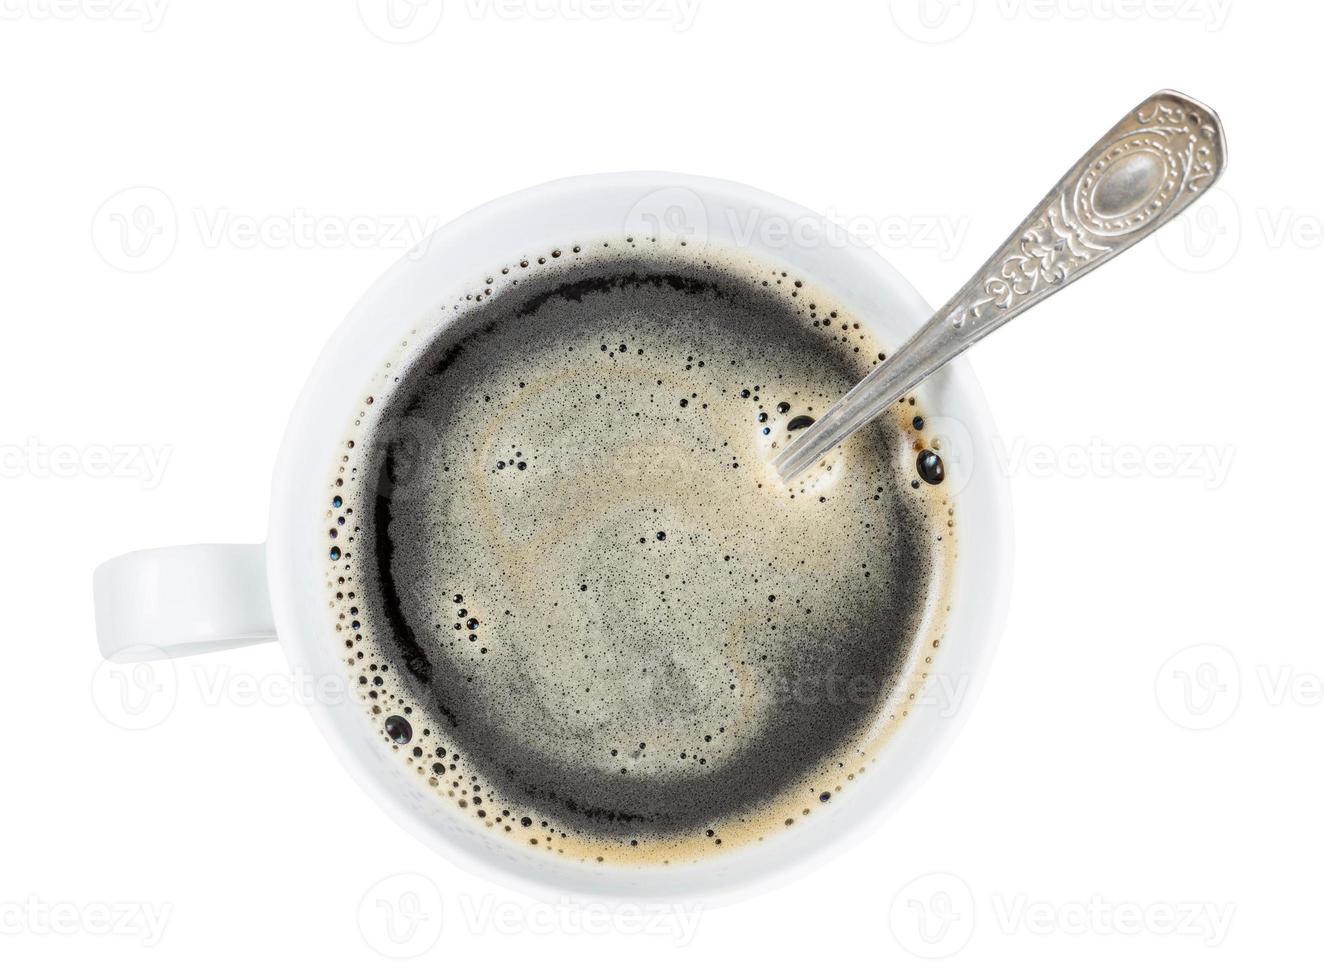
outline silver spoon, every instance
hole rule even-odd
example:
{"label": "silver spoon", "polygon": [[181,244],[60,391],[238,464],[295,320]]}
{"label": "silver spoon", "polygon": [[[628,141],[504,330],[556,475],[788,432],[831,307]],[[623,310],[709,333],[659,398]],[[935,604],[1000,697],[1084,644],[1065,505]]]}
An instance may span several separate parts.
{"label": "silver spoon", "polygon": [[1164,89],[1144,101],[1112,128],[1076,163],[986,263],[926,324],[781,452],[773,461],[779,474],[787,483],[810,468],[840,443],[953,358],[1030,307],[1052,295],[1146,237],[1187,207],[1216,181],[1225,168],[1226,148],[1219,118],[1209,107],[1176,92]]}

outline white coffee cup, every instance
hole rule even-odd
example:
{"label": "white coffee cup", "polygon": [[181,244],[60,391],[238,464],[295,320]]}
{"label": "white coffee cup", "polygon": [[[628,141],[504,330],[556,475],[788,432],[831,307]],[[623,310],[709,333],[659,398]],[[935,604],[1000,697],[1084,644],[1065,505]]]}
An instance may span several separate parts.
{"label": "white coffee cup", "polygon": [[[737,183],[670,173],[639,172],[571,178],[534,187],[491,202],[450,223],[397,263],[360,300],[322,353],[290,419],[275,473],[267,542],[247,545],[206,544],[129,553],[101,565],[93,576],[98,637],[103,656],[116,662],[183,656],[279,638],[293,669],[304,676],[344,679],[343,638],[336,636],[327,593],[328,542],[325,521],[329,481],[364,392],[410,331],[434,329],[454,296],[480,285],[490,270],[550,249],[633,234],[705,243],[757,254],[833,294],[877,335],[883,349],[892,349],[930,316],[930,309],[908,283],[873,251],[811,211]],[[922,696],[842,802],[764,840],[689,864],[641,867],[583,863],[520,844],[492,832],[436,794],[391,752],[355,695],[315,699],[311,708],[334,751],[367,792],[403,826],[462,865],[539,894],[715,902],[811,866],[846,846],[907,793],[940,755],[970,709],[1000,632],[1009,585],[1011,546],[1009,501],[986,406],[969,367],[959,359],[925,382],[918,392],[925,407],[927,436],[938,438],[960,516],[960,544],[949,623]]]}

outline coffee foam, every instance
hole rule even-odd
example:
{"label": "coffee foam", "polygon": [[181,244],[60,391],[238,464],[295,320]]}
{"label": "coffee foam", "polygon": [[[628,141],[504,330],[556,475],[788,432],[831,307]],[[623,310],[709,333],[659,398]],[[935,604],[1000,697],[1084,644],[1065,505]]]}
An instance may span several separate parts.
{"label": "coffee foam", "polygon": [[386,365],[355,419],[328,496],[331,610],[355,683],[383,739],[430,787],[505,838],[583,861],[688,861],[754,840],[832,805],[867,765],[917,693],[941,638],[955,548],[954,508],[943,487],[917,479],[916,455],[929,451],[913,398],[855,436],[807,478],[783,487],[770,464],[779,449],[883,356],[867,328],[789,271],[713,249],[628,239],[555,248],[507,265],[405,341],[399,365]]}

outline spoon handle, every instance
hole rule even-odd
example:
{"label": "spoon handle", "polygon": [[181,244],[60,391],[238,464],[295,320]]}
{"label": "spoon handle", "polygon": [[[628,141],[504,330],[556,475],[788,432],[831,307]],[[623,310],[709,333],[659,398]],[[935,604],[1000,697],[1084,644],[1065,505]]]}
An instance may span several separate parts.
{"label": "spoon handle", "polygon": [[938,368],[999,327],[1148,236],[1188,206],[1215,182],[1225,167],[1226,149],[1221,124],[1213,110],[1179,93],[1164,90],[1145,100],[1108,131],[1066,174],[976,274],[906,342],[777,456],[774,462],[783,480],[792,480]]}

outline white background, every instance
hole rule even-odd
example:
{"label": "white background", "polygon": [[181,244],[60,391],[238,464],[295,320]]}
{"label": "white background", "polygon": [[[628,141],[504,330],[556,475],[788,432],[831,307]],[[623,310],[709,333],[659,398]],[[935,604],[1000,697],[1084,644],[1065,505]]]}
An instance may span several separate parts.
{"label": "white background", "polygon": [[[623,0],[425,0],[391,29],[384,2],[196,4],[165,0],[2,0],[1,7],[0,301],[4,375],[0,387],[0,588],[9,679],[1,687],[0,971],[8,975],[223,976],[293,967],[303,976],[391,970],[407,976],[776,975],[969,976],[990,967],[1035,977],[1188,971],[1216,977],[1316,969],[1321,914],[1319,569],[1320,226],[1319,5],[1215,0],[1012,0],[890,3]],[[268,481],[286,416],[322,342],[373,278],[430,226],[513,189],[572,173],[662,168],[738,179],[823,211],[866,234],[933,304],[958,287],[1078,154],[1139,99],[1159,87],[1178,87],[1218,108],[1230,137],[1230,169],[1205,206],[981,346],[971,357],[998,420],[1015,495],[1017,556],[1011,616],[985,693],[949,756],[895,817],[857,849],[780,890],[699,914],[637,920],[540,905],[454,869],[395,826],[351,782],[316,732],[274,644],[186,662],[146,678],[157,694],[145,714],[122,711],[116,679],[98,671],[89,585],[97,561],[140,546],[263,538]]]}

